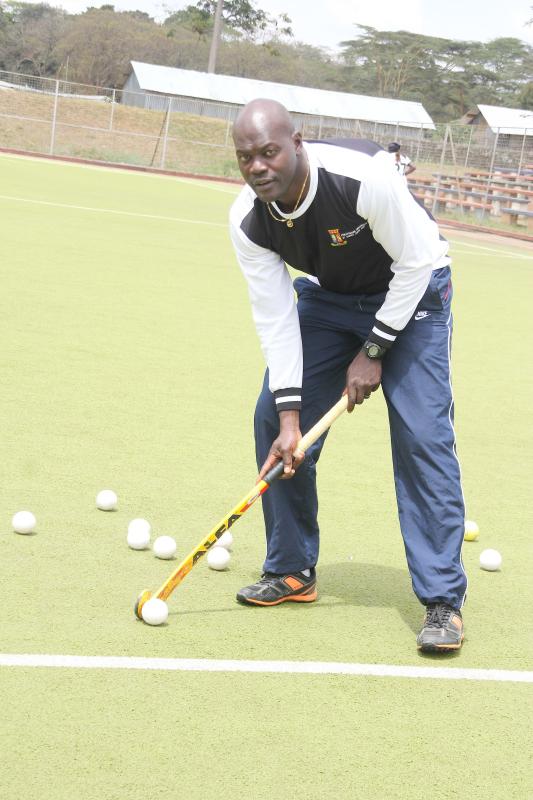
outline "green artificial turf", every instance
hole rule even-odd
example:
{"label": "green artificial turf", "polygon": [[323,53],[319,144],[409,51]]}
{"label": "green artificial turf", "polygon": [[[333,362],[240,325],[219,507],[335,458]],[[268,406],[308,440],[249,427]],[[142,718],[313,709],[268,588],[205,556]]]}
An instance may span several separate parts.
{"label": "green artificial turf", "polygon": [[136,800],[181,798],[217,800],[309,796],[322,800],[340,798],[352,800],[465,800],[526,800],[529,784],[527,741],[530,728],[525,713],[530,686],[449,681],[385,680],[379,678],[183,673],[21,669],[4,671],[2,681],[6,697],[3,716],[2,777],[4,796],[17,800],[30,796],[51,800],[76,797],[93,800]]}
{"label": "green artificial turf", "polygon": [[[235,590],[259,576],[265,549],[259,503],[233,527],[235,543],[230,570],[215,574],[201,561],[169,600],[169,625],[152,629],[133,618],[133,602],[143,588],[156,589],[177,565],[126,547],[127,521],[142,515],[153,524],[153,535],[173,534],[181,559],[255,483],[251,416],[264,369],[243,280],[231,250],[225,220],[236,187],[1,156],[0,213],[2,229],[0,342],[2,389],[0,393],[0,573],[4,594],[0,652],[242,659],[304,660],[525,670],[530,668],[532,430],[529,308],[532,285],[531,246],[451,233],[455,291],[454,380],[457,434],[468,517],[479,522],[480,540],[463,546],[470,593],[465,609],[466,641],[460,654],[440,660],[418,656],[413,639],[423,611],[411,592],[396,512],[385,406],[381,395],[334,424],[319,467],[321,544],[318,604],[249,610],[234,603]],[[526,685],[323,676],[150,673],[0,668],[0,689],[8,699],[2,756],[11,800],[28,796],[98,800],[185,797],[263,800],[279,793],[332,798],[525,798],[527,794]],[[19,536],[10,531],[13,512],[29,507],[39,520],[35,536]],[[495,547],[504,555],[501,573],[481,572],[477,560],[483,547]],[[112,488],[120,495],[117,512],[98,512],[93,499],[101,488]]]}

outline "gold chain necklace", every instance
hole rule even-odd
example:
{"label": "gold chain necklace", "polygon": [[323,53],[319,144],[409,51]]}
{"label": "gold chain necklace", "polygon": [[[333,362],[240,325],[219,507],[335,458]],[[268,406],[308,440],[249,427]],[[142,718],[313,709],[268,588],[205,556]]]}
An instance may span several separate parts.
{"label": "gold chain necklace", "polygon": [[[277,217],[273,212],[271,208],[270,203],[266,202],[267,208],[271,216],[275,221],[285,223],[289,229],[290,228],[294,227],[294,223],[293,219],[289,215],[287,218],[281,217]],[[308,162],[308,168],[307,173],[301,188],[298,198],[294,207],[291,214],[294,214],[297,209],[299,205],[306,185],[309,177],[310,171],[310,165]]]}

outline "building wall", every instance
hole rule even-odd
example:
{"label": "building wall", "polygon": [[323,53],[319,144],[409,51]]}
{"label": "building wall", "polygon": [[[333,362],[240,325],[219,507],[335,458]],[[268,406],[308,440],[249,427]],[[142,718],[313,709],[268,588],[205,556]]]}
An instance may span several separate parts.
{"label": "building wall", "polygon": [[135,73],[132,71],[126,81],[120,95],[120,102],[126,105],[145,108],[145,97],[146,93],[141,89]]}
{"label": "building wall", "polygon": [[[420,138],[425,129],[414,126],[405,126],[391,122],[390,124],[310,115],[292,114],[293,119],[307,138],[326,138],[338,136],[347,136],[391,140],[403,136]],[[233,122],[241,107],[233,104],[216,102],[199,98],[172,95],[170,108],[171,112],[221,119],[229,123]],[[127,80],[119,100],[125,105],[140,107],[155,111],[168,111],[169,96],[157,93],[147,93],[141,89],[133,72]]]}

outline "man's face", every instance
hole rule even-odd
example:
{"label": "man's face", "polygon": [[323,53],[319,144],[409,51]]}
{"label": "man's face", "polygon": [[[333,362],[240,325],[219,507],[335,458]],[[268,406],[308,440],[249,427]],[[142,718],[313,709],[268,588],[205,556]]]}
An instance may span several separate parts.
{"label": "man's face", "polygon": [[240,171],[245,181],[253,190],[261,201],[266,202],[281,200],[289,193],[296,174],[298,163],[298,155],[303,147],[300,133],[289,134],[285,131],[268,130],[266,126],[260,128],[252,125],[241,125],[234,133],[235,148]]}

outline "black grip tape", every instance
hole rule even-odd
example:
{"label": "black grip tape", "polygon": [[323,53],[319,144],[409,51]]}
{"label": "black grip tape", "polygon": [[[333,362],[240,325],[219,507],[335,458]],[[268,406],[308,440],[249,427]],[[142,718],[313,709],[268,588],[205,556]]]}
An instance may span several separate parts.
{"label": "black grip tape", "polygon": [[284,466],[283,461],[280,461],[266,473],[262,480],[270,485],[282,475],[284,471]]}

